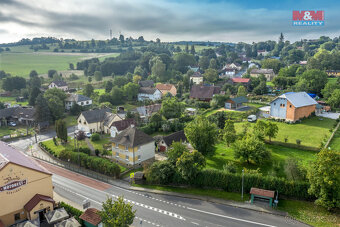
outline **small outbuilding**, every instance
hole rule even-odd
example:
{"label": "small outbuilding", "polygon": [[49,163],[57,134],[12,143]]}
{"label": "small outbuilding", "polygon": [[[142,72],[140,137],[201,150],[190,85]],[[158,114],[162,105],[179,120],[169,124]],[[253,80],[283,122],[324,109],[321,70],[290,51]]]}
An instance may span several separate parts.
{"label": "small outbuilding", "polygon": [[233,109],[235,110],[243,106],[243,102],[244,103],[248,102],[247,98],[243,96],[238,97],[232,98],[231,98],[226,101],[225,104],[225,108],[228,109]]}
{"label": "small outbuilding", "polygon": [[103,226],[101,216],[99,214],[99,210],[98,210],[94,208],[88,208],[83,214],[78,217],[82,220],[83,220],[84,226],[89,227],[101,227]]}

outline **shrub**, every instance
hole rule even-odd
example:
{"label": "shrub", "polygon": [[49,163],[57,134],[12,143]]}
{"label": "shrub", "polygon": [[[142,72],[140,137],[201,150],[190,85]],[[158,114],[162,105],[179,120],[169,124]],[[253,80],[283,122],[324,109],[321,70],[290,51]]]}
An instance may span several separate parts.
{"label": "shrub", "polygon": [[91,141],[99,141],[100,139],[100,135],[97,133],[93,134],[91,137]]}
{"label": "shrub", "polygon": [[60,201],[59,206],[61,209],[62,207],[70,214],[75,217],[75,218],[83,227],[83,220],[78,217],[83,213],[83,212],[66,203],[62,202],[61,203]]}
{"label": "shrub", "polygon": [[301,140],[299,139],[296,140],[297,145],[301,145]]}
{"label": "shrub", "polygon": [[95,149],[95,152],[96,156],[99,156],[100,151],[97,149]]}
{"label": "shrub", "polygon": [[78,148],[73,149],[73,152],[79,152],[77,151],[84,153],[88,155],[91,155],[91,150],[89,148],[85,147],[80,147],[77,149]]}

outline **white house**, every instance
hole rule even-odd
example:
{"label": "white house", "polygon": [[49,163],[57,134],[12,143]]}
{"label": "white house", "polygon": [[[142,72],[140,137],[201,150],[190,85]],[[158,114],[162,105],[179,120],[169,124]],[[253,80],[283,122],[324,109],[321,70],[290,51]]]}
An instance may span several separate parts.
{"label": "white house", "polygon": [[127,128],[133,126],[137,125],[136,124],[135,120],[132,118],[128,119],[126,119],[118,121],[116,121],[111,124],[110,131],[111,137],[115,137],[116,135],[120,133]]}
{"label": "white house", "polygon": [[57,88],[63,90],[63,91],[67,91],[68,90],[68,86],[66,82],[64,81],[54,81],[52,82],[48,85],[49,90],[50,89],[53,88]]}
{"label": "white house", "polygon": [[203,75],[199,72],[198,71],[196,72],[191,76],[190,77],[190,81],[192,81],[194,85],[195,84],[202,84],[203,82]]}
{"label": "white house", "polygon": [[140,165],[145,162],[152,162],[155,157],[155,140],[150,136],[146,134],[140,130],[132,126],[124,130],[111,139],[112,143],[112,158],[118,162],[127,166],[133,166]]}
{"label": "white house", "polygon": [[139,90],[138,97],[138,101],[151,100],[153,101],[160,100],[162,96],[162,94],[160,90],[156,88],[148,87],[141,87]]}
{"label": "white house", "polygon": [[233,78],[235,76],[236,72],[236,70],[234,69],[229,69],[231,68],[222,70],[222,73],[218,76],[221,78]]}
{"label": "white house", "polygon": [[78,105],[83,107],[86,106],[90,106],[92,103],[92,99],[89,98],[85,96],[78,94],[71,94],[66,98],[65,103],[65,109],[70,110],[70,109],[74,104],[78,104]]}
{"label": "white house", "polygon": [[236,63],[230,63],[232,64],[227,64],[223,67],[223,71],[225,69],[233,69],[238,71],[242,69],[242,66],[240,64]]}

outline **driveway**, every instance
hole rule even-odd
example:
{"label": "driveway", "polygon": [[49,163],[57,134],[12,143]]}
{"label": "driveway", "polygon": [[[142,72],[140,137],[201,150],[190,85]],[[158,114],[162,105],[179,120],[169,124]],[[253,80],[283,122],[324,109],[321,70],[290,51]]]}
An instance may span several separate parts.
{"label": "driveway", "polygon": [[340,113],[326,112],[323,113],[316,116],[318,116],[332,119],[338,119],[340,115]]}

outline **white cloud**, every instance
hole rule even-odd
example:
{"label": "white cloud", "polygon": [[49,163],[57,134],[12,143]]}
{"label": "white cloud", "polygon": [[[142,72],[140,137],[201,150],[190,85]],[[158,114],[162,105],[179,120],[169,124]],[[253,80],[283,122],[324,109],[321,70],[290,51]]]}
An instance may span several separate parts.
{"label": "white cloud", "polygon": [[6,30],[7,34],[2,34],[1,42],[12,42],[25,37],[48,36],[82,39],[106,39],[109,35],[109,29],[112,29],[116,37],[120,32],[127,36],[136,37],[142,35],[147,39],[154,39],[158,37],[164,41],[190,40],[236,42],[241,41],[249,42],[272,39],[276,40],[280,32],[283,32],[288,39],[295,40],[311,36],[315,38],[322,35],[335,36],[340,30],[335,21],[340,20],[335,10],[327,12],[328,20],[325,27],[314,28],[310,27],[292,27],[291,22],[291,11],[283,10],[270,10],[262,8],[256,9],[246,9],[234,4],[219,2],[215,3],[179,2],[171,2],[163,0],[128,0],[124,1],[112,0],[81,0],[63,1],[41,0],[19,1],[0,1],[0,30]]}

